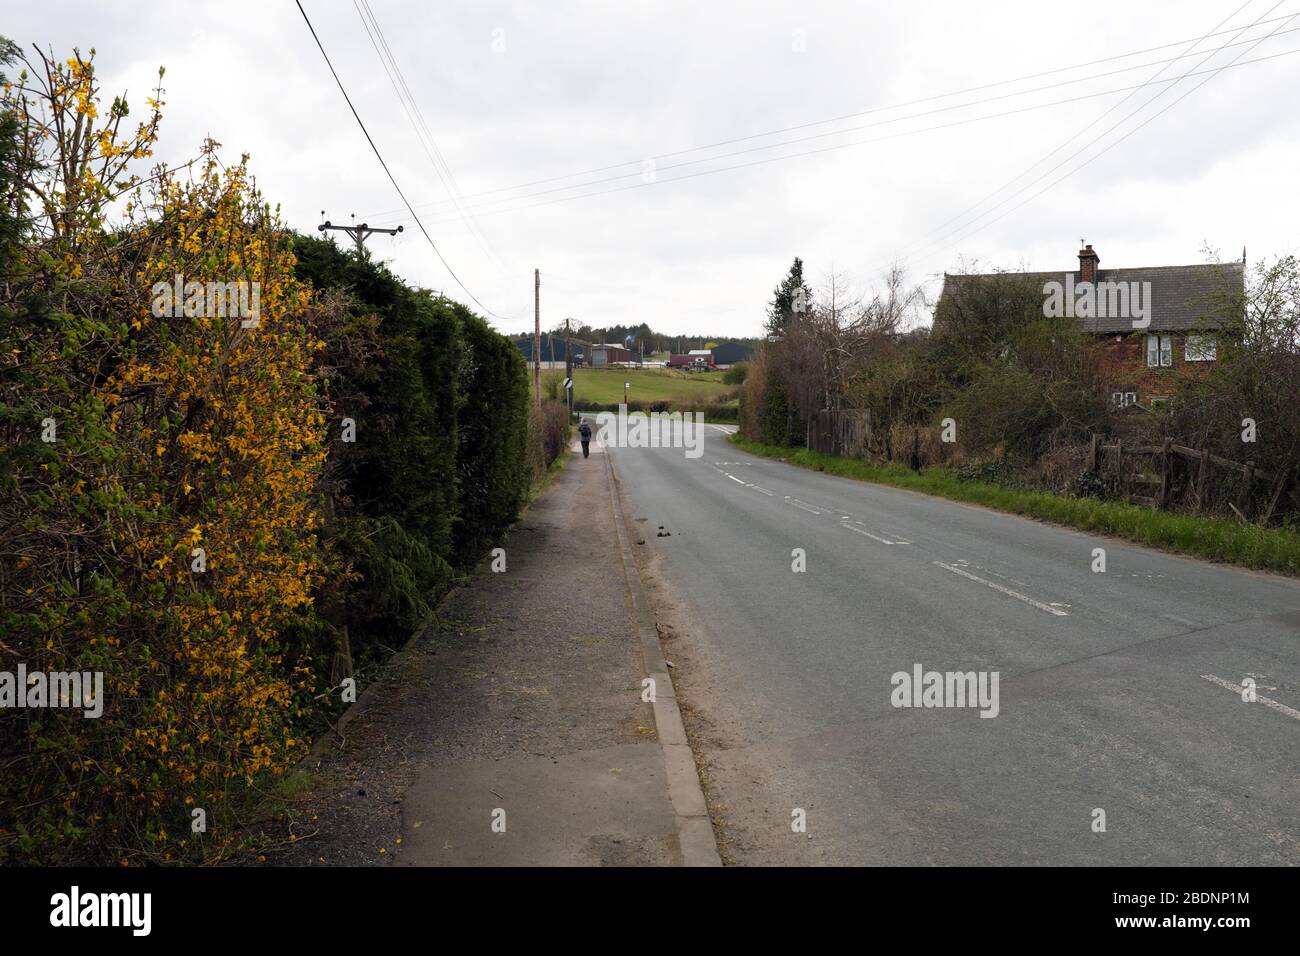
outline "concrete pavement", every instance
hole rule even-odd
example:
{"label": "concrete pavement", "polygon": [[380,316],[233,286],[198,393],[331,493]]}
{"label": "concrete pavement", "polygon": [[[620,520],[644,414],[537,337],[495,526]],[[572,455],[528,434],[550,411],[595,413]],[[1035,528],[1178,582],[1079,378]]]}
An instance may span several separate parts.
{"label": "concrete pavement", "polygon": [[[633,536],[617,511],[609,461],[599,446],[588,460],[578,452],[514,528],[504,546],[504,570],[482,569],[439,608],[439,624],[395,657],[372,692],[363,695],[340,740],[312,767],[318,785],[303,810],[319,834],[296,845],[282,862],[388,865],[715,865],[719,862],[693,761],[682,761],[683,730],[664,715],[676,708],[649,617],[637,617],[635,576],[623,566]],[[658,676],[655,703],[644,701],[644,680]]]}

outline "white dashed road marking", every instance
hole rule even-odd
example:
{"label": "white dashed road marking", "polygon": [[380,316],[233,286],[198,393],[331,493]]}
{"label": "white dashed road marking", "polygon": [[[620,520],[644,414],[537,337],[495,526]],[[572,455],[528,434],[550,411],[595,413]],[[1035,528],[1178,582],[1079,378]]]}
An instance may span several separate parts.
{"label": "white dashed road marking", "polygon": [[1028,596],[996,583],[977,576],[961,568],[941,562],[935,561],[933,563],[946,570],[982,584],[1037,608],[1057,616],[1069,616],[1068,612],[1036,600]]}
{"label": "white dashed road marking", "polygon": [[[1272,709],[1300,721],[1300,711],[1267,697],[1257,694],[1256,701]],[[1201,675],[1202,679],[1209,681],[1233,692],[1240,696],[1243,689],[1239,684],[1235,684],[1214,675]]]}
{"label": "white dashed road marking", "polygon": [[871,532],[864,529],[845,522],[841,522],[841,526],[849,530],[860,534],[887,545],[905,544],[908,542],[898,542],[876,535]]}

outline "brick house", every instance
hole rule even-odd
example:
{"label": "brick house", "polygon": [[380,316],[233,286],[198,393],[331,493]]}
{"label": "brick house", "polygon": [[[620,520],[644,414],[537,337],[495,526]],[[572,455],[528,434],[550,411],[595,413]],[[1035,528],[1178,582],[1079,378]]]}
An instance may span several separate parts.
{"label": "brick house", "polygon": [[[1103,385],[1112,402],[1121,406],[1158,403],[1173,393],[1180,376],[1201,374],[1218,360],[1218,339],[1222,332],[1225,309],[1244,290],[1244,260],[1225,264],[1099,269],[1100,260],[1091,243],[1078,252],[1079,268],[1072,272],[1044,272],[1004,274],[1026,280],[1043,289],[1045,315],[1069,316],[1102,341],[1106,380]],[[944,274],[946,293],[949,281],[965,278]]]}

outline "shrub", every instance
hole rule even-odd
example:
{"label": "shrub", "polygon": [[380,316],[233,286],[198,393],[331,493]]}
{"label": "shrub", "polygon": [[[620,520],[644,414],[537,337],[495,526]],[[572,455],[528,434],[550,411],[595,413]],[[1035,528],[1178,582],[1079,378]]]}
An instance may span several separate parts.
{"label": "shrub", "polygon": [[730,385],[742,385],[745,381],[748,373],[749,367],[747,363],[742,362],[734,365],[725,371],[723,377],[724,383]]}
{"label": "shrub", "polygon": [[[160,169],[146,187],[129,169],[152,152],[160,117],[161,89],[134,133],[125,133],[126,103],[116,99],[101,123],[93,63],[76,56],[61,64],[43,60],[0,101],[0,265],[8,280],[0,286],[0,653],[33,671],[103,672],[103,719],[83,719],[78,712],[4,708],[0,723],[0,861],[126,863],[221,859],[240,849],[245,822],[270,779],[296,764],[325,709],[319,685],[337,678],[346,627],[363,662],[377,658],[429,615],[431,605],[516,515],[529,485],[528,389],[523,360],[512,344],[459,304],[408,286],[366,257],[343,254],[332,242],[289,234],[252,183],[246,162],[224,165],[209,141],[188,175]],[[173,282],[256,282],[260,316],[214,311]],[[207,833],[191,833],[191,809],[206,811]],[[108,213],[121,206],[124,219],[110,230]]]}
{"label": "shrub", "polygon": [[540,479],[565,450],[569,441],[570,427],[568,410],[564,403],[547,400],[539,407],[531,403],[528,407],[529,457],[534,479]]}
{"label": "shrub", "polygon": [[[213,858],[236,846],[240,814],[255,797],[253,782],[284,771],[304,752],[295,724],[309,675],[281,640],[282,631],[310,604],[324,568],[316,487],[325,457],[325,409],[312,371],[321,342],[313,333],[314,299],[296,278],[288,237],[251,182],[245,162],[220,165],[214,144],[206,144],[190,178],[163,170],[146,190],[128,167],[151,153],[160,114],[160,90],[143,125],[127,134],[121,98],[99,122],[94,65],[79,56],[32,67],[33,84],[6,88],[4,110],[23,117],[22,147],[14,164],[24,199],[39,197],[26,234],[1,295],[5,456],[0,463],[0,622],[6,658],[24,662],[30,671],[103,672],[105,713],[96,721],[68,711],[7,710],[0,717],[0,857],[23,860],[125,862]],[[239,315],[194,314],[191,303],[163,302],[177,273],[188,282],[243,280],[260,284],[260,324],[245,329]],[[112,202],[130,196],[125,222],[110,232],[103,225]],[[208,834],[190,833],[190,808],[206,810]]]}

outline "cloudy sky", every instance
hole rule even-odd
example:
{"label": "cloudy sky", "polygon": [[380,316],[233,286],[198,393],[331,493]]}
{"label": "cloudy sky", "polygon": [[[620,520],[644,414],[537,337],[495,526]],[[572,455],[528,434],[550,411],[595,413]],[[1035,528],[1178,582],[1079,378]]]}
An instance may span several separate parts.
{"label": "cloudy sky", "polygon": [[[541,268],[543,328],[569,317],[595,325],[644,321],[665,332],[758,335],[769,294],[797,254],[815,287],[833,272],[865,294],[895,260],[934,293],[942,273],[968,264],[1072,268],[1080,238],[1095,245],[1104,267],[1198,263],[1207,244],[1227,258],[1284,254],[1300,246],[1295,177],[1300,164],[1300,0],[933,2],[457,0],[302,1],[326,51],[398,183],[451,268],[502,331],[532,330],[534,268]],[[470,301],[434,254],[367,144],[293,1],[44,0],[7,9],[2,31],[24,46],[95,49],[106,92],[125,90],[139,109],[160,64],[167,67],[162,158],[184,162],[209,134],[233,157],[247,151],[262,189],[294,227],[310,231],[322,219],[406,227],[400,237],[372,236],[369,247],[409,281]]]}

